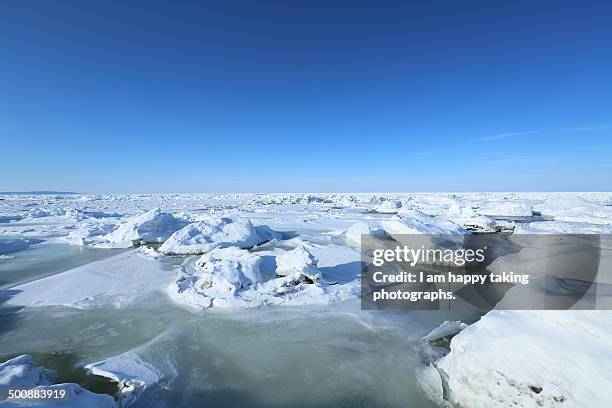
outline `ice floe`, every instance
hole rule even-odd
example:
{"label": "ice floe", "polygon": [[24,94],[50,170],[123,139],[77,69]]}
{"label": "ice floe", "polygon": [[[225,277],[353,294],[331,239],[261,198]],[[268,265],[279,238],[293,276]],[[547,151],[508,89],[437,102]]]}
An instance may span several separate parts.
{"label": "ice floe", "polygon": [[363,222],[357,222],[352,225],[346,230],[345,235],[348,243],[353,245],[360,246],[362,241],[362,235],[368,235],[372,234],[372,228],[367,224]]}
{"label": "ice floe", "polygon": [[279,235],[266,226],[255,227],[249,220],[235,217],[225,217],[221,218],[205,217],[205,219],[188,225],[174,233],[168,238],[160,248],[160,252],[169,255],[200,255],[218,247],[236,246],[242,248],[251,248],[273,239]]}
{"label": "ice floe", "polygon": [[93,393],[74,383],[53,384],[55,372],[36,365],[31,356],[26,354],[18,356],[0,364],[0,385],[4,390],[8,389],[19,390],[27,389],[38,390],[64,390],[67,395],[62,399],[17,399],[0,401],[0,407],[14,407],[67,408],[117,408],[117,402],[109,395]]}
{"label": "ice floe", "polygon": [[306,278],[307,279],[314,282],[321,278],[321,272],[317,265],[320,260],[309,251],[306,246],[302,244],[290,251],[285,252],[277,256],[276,259],[277,266],[276,273],[281,276],[293,276],[299,280]]}
{"label": "ice floe", "polygon": [[102,237],[102,240],[108,242],[112,247],[127,248],[140,244],[147,243],[159,243],[163,242],[176,232],[187,225],[187,221],[177,217],[172,214],[163,212],[157,208],[132,217],[122,222],[112,231]]}
{"label": "ice floe", "polygon": [[54,275],[14,287],[15,294],[7,302],[11,304],[26,306],[39,306],[58,305],[82,308],[90,308],[105,305],[109,305],[117,307],[138,303],[149,297],[169,284],[175,276],[175,271],[164,269],[157,260],[141,255],[135,249],[104,260],[94,262]]}
{"label": "ice floe", "polygon": [[609,344],[612,339],[612,316],[610,311],[492,311],[451,339],[451,352],[436,364],[445,392],[445,398],[453,404],[464,407],[479,406],[496,407],[521,406],[527,407],[588,406],[608,406],[610,401],[609,391],[612,387],[612,372],[608,362],[612,360],[612,349]]}
{"label": "ice floe", "polygon": [[53,377],[53,372],[38,366],[34,363],[32,356],[28,355],[21,355],[0,364],[0,387],[20,389],[32,388],[41,385],[48,385],[52,383]]}
{"label": "ice floe", "polygon": [[[213,307],[230,308],[248,308],[266,305],[282,305],[324,304],[357,297],[359,293],[359,254],[351,250],[334,250],[330,252],[325,248],[319,248],[318,253],[323,255],[326,260],[323,267],[316,255],[312,253],[315,249],[306,247],[302,242],[297,247],[291,250],[278,250],[253,253],[246,250],[233,247],[227,248],[218,248],[202,256],[194,265],[188,260],[183,265],[178,277],[167,289],[169,296],[179,304],[198,309]],[[272,258],[272,263],[264,262],[264,258]]]}
{"label": "ice floe", "polygon": [[116,356],[92,363],[86,364],[84,367],[88,373],[110,379],[118,384],[120,395],[119,404],[121,408],[126,408],[132,405],[165,376],[155,367],[141,357],[137,351],[133,350]]}
{"label": "ice floe", "polygon": [[480,214],[489,216],[508,217],[528,217],[533,215],[533,210],[531,205],[517,201],[494,201],[492,202],[480,204],[478,210]]}
{"label": "ice floe", "polygon": [[391,219],[382,221],[381,224],[386,233],[392,237],[409,234],[423,234],[438,235],[465,234],[468,232],[457,224],[445,218],[432,216],[416,210],[403,210]]}
{"label": "ice floe", "polygon": [[402,205],[401,201],[397,200],[394,200],[390,201],[383,201],[381,205],[377,207],[375,211],[379,213],[388,214],[394,214],[398,212],[401,207],[402,209]]}

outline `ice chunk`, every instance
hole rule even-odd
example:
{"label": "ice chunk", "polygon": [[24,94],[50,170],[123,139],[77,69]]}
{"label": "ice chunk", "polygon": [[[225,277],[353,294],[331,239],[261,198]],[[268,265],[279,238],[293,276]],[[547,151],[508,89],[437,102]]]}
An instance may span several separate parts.
{"label": "ice chunk", "polygon": [[32,388],[41,385],[47,385],[52,383],[53,376],[53,372],[37,366],[30,355],[24,354],[0,364],[0,387],[21,388]]}
{"label": "ice chunk", "polygon": [[220,306],[222,298],[224,306],[233,306],[242,303],[237,296],[239,291],[265,279],[261,269],[261,257],[246,250],[233,247],[227,248],[217,248],[202,256],[196,263],[198,270],[193,271],[191,275],[186,274],[183,267],[184,273],[168,287],[168,292],[171,298],[180,303],[205,308],[212,306],[214,300]]}
{"label": "ice chunk", "polygon": [[64,239],[70,243],[77,245],[84,245],[93,244],[105,241],[98,238],[111,232],[115,226],[114,224],[95,221],[93,222],[84,222],[78,225],[77,229],[68,234]]}
{"label": "ice chunk", "polygon": [[235,217],[216,218],[208,217],[205,220],[199,221],[188,225],[175,233],[161,246],[160,251],[165,254],[171,255],[182,254],[203,254],[217,247],[223,247],[234,246],[242,248],[250,248],[268,241],[276,237],[276,233],[266,226],[254,227],[252,223],[248,220]]}
{"label": "ice chunk", "polygon": [[562,200],[556,199],[548,199],[542,203],[534,206],[534,210],[540,213],[544,216],[553,216],[555,221],[564,221],[570,223],[582,223],[604,225],[610,225],[612,222],[612,206],[605,205],[580,197],[567,197]]}
{"label": "ice chunk", "polygon": [[130,218],[118,225],[116,229],[109,233],[104,238],[115,247],[130,247],[137,243],[150,243],[163,242],[174,233],[185,226],[187,222],[168,213],[161,212],[161,209],[154,209]]}
{"label": "ice chunk", "polygon": [[423,213],[417,210],[403,210],[390,220],[382,221],[382,226],[386,233],[392,237],[405,234],[443,234],[447,235],[458,234],[466,234],[467,232],[460,226],[445,218],[431,216]]}
{"label": "ice chunk", "polygon": [[27,306],[38,306],[59,305],[71,307],[88,308],[111,305],[116,306],[122,306],[139,302],[166,286],[176,276],[174,271],[164,269],[160,263],[153,259],[139,254],[135,249],[106,259],[88,264],[60,273],[14,287],[17,293],[6,302],[11,304]]}
{"label": "ice chunk", "polygon": [[347,240],[350,244],[354,244],[358,246],[362,244],[361,243],[362,235],[371,235],[372,231],[369,225],[362,222],[357,222],[347,229],[345,235]]}
{"label": "ice chunk", "polygon": [[308,251],[305,245],[301,244],[293,250],[287,251],[276,258],[277,267],[276,274],[283,276],[287,276],[294,275],[306,277],[312,281],[318,280],[321,276],[321,272],[318,267],[318,258]]}
{"label": "ice chunk", "polygon": [[494,201],[483,204],[479,207],[479,212],[484,215],[491,216],[497,216],[501,217],[505,216],[524,217],[533,215],[532,206],[526,203],[517,201],[507,200],[502,201]]}
{"label": "ice chunk", "polygon": [[422,338],[423,341],[428,342],[434,342],[440,340],[444,338],[451,337],[457,334],[463,330],[468,327],[468,325],[459,321],[445,321],[438,327],[433,330],[427,335]]}
{"label": "ice chunk", "polygon": [[121,393],[120,407],[127,407],[133,404],[152,386],[156,384],[163,378],[163,374],[151,364],[146,361],[135,351],[129,351],[120,355],[96,362],[85,365],[84,368],[91,374],[105,377],[117,382]]}
{"label": "ice chunk", "polygon": [[600,407],[609,406],[612,386],[612,372],[607,362],[612,361],[612,311],[574,311],[564,310],[560,311],[492,311],[452,339],[450,353],[439,361],[437,366],[444,383],[446,397],[453,405],[470,407],[475,406],[500,407],[519,406],[530,407],[545,406]]}
{"label": "ice chunk", "polygon": [[204,255],[197,261],[197,265],[202,269],[203,274],[197,283],[202,287],[206,287],[224,290],[234,293],[238,290],[250,285],[264,280],[260,269],[261,265],[261,257],[245,250],[234,247],[217,248]]}
{"label": "ice chunk", "polygon": [[398,212],[401,207],[402,209],[402,205],[401,201],[395,200],[390,200],[392,201],[386,200],[388,201],[383,201],[381,205],[377,207],[375,211],[379,213],[383,213],[394,214]]}
{"label": "ice chunk", "polygon": [[478,214],[472,207],[463,207],[453,212],[448,213],[445,217],[456,224],[463,226],[466,230],[478,232],[494,232],[503,230],[511,232],[514,226],[511,223],[503,222],[498,223],[497,221],[490,217]]}
{"label": "ice chunk", "polygon": [[74,383],[64,383],[52,385],[35,387],[34,390],[38,389],[55,390],[65,390],[67,395],[65,399],[57,400],[39,400],[21,401],[17,400],[11,401],[6,400],[0,403],[1,408],[35,407],[36,408],[118,408],[118,405],[112,396],[104,394],[97,394],[87,390]]}
{"label": "ice chunk", "polygon": [[440,374],[432,364],[417,369],[417,380],[423,391],[428,398],[441,406],[445,406],[443,396],[443,386]]}
{"label": "ice chunk", "polygon": [[37,366],[30,355],[21,355],[0,364],[0,387],[14,389],[26,389],[65,390],[67,395],[63,400],[8,400],[0,401],[0,407],[77,408],[117,408],[117,402],[109,395],[93,393],[73,383],[58,384],[52,385],[53,371]]}

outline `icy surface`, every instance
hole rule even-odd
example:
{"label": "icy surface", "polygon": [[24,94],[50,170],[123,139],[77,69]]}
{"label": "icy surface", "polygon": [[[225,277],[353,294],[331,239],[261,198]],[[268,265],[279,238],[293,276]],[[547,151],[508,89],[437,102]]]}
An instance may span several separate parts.
{"label": "icy surface", "polygon": [[185,226],[186,221],[178,218],[171,214],[162,212],[160,209],[154,209],[130,218],[118,225],[116,229],[104,236],[103,239],[107,241],[113,246],[126,248],[133,246],[134,242],[149,243],[163,242],[175,232]]}
{"label": "icy surface", "polygon": [[52,383],[53,373],[43,368],[37,366],[30,355],[21,355],[0,364],[0,387],[21,388],[30,388],[42,385],[48,385]]}
{"label": "icy surface", "polygon": [[[57,384],[43,387],[44,389],[51,390],[55,389],[60,390],[65,390],[67,395],[65,400],[43,400],[22,402],[16,401],[6,401],[0,402],[0,407],[25,407],[48,408],[118,408],[118,405],[110,395],[101,394],[97,394],[87,390],[74,383],[66,383],[64,384]],[[36,386],[34,389],[41,388]]]}
{"label": "icy surface", "polygon": [[453,336],[457,334],[463,330],[468,327],[468,325],[459,321],[445,321],[438,327],[433,330],[427,335],[422,338],[423,341],[430,342],[434,342],[444,338]]}
{"label": "icy surface", "polygon": [[12,289],[16,294],[8,300],[9,304],[28,306],[41,306],[58,305],[82,308],[89,308],[110,305],[117,307],[141,302],[163,289],[172,279],[175,274],[170,270],[165,270],[158,261],[139,254],[138,251],[133,250],[101,261],[94,262],[71,270],[17,286]]}
{"label": "icy surface", "polygon": [[288,276],[295,275],[296,279],[300,279],[302,277],[306,277],[312,281],[316,281],[321,277],[321,273],[317,265],[320,260],[310,252],[305,245],[299,245],[298,247],[290,251],[285,252],[276,257],[277,268],[276,273],[282,276]]}
{"label": "icy surface", "polygon": [[143,359],[136,351],[129,351],[129,352],[100,361],[88,364],[84,367],[89,373],[108,378],[116,382],[119,386],[121,394],[120,405],[123,408],[129,407],[149,389],[156,384],[163,378],[163,374],[151,364]]}
{"label": "icy surface", "polygon": [[590,406],[608,406],[610,402],[609,390],[612,386],[612,368],[609,363],[612,359],[612,314],[608,311],[492,311],[476,323],[465,329],[451,341],[451,352],[437,364],[450,401],[461,406],[507,407],[515,405],[527,407]]}
{"label": "icy surface", "polygon": [[349,227],[346,231],[345,235],[348,243],[353,245],[360,246],[362,239],[362,235],[368,235],[372,233],[371,227],[367,224],[363,222],[357,222]]}
{"label": "icy surface", "polygon": [[205,217],[207,219],[190,224],[171,235],[167,241],[161,246],[160,252],[169,255],[198,255],[203,254],[217,247],[225,247],[234,246],[242,248],[250,248],[268,241],[274,237],[274,233],[269,229],[263,226],[258,229],[248,220],[228,217],[221,218]]}
{"label": "icy surface", "polygon": [[430,235],[437,234],[465,234],[466,232],[461,226],[447,219],[440,216],[432,216],[416,210],[406,210],[400,212],[390,220],[383,221],[382,225],[386,233],[392,237],[404,234],[426,234]]}
{"label": "icy surface", "polygon": [[43,408],[50,407],[83,408],[117,408],[117,405],[112,397],[108,395],[97,394],[84,389],[77,384],[69,383],[52,385],[54,375],[53,371],[37,366],[30,355],[21,355],[0,364],[0,388],[18,390],[43,388],[49,390],[57,389],[66,391],[67,395],[63,400],[8,400],[0,401],[0,407],[39,407]]}
{"label": "icy surface", "polygon": [[[117,312],[155,300],[172,300],[167,307],[190,315],[213,314],[219,307],[245,313],[246,309],[275,310],[296,305],[309,314],[313,307],[329,308],[332,303],[353,305],[350,314],[361,320],[358,307],[360,263],[359,245],[362,234],[382,232],[395,239],[404,234],[453,234],[460,239],[471,232],[527,234],[542,233],[612,233],[612,193],[457,193],[423,194],[383,193],[353,194],[289,193],[285,194],[45,195],[10,195],[0,202],[0,266],[10,268],[19,256],[57,242],[101,248],[139,248],[20,285],[10,287],[5,305],[47,308],[61,306],[91,310],[113,307]],[[440,403],[444,397],[459,406],[609,406],[610,398],[605,392],[611,388],[609,312],[507,312],[493,311],[468,328],[451,318],[440,328],[430,327],[415,337],[431,332],[426,341],[441,342],[459,332],[452,340],[450,353],[436,364],[423,366],[421,382],[430,397]],[[114,351],[87,361],[99,361],[90,369],[125,382],[126,398],[138,399],[149,384],[156,384],[155,369],[137,352]],[[537,265],[539,253],[526,251],[496,260],[490,268],[502,270],[509,263],[520,266]],[[87,399],[90,394],[74,384],[74,392]],[[190,373],[197,385],[200,373]],[[220,353],[208,357],[215,362]]]}

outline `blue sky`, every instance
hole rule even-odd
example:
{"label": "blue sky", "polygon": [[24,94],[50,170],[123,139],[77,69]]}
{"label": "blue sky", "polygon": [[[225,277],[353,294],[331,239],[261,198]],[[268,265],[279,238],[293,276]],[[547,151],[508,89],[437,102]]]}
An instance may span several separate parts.
{"label": "blue sky", "polygon": [[120,2],[24,0],[0,5],[0,191],[53,190],[96,192],[359,191],[612,191],[612,2],[491,2],[487,1],[299,2],[277,1]]}

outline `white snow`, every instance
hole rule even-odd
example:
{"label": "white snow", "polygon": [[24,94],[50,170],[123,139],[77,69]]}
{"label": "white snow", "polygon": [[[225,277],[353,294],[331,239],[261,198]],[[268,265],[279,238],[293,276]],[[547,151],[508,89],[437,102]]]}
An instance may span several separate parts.
{"label": "white snow", "polygon": [[95,262],[61,273],[30,282],[13,288],[16,293],[8,300],[9,304],[28,306],[41,306],[58,305],[81,308],[89,308],[105,305],[111,305],[117,307],[142,302],[156,292],[161,290],[171,282],[176,273],[171,270],[165,270],[158,261],[139,254],[136,249],[107,259]]}
{"label": "white snow", "polygon": [[156,243],[163,242],[175,232],[184,227],[187,223],[186,221],[176,217],[172,214],[163,212],[157,208],[129,218],[121,223],[111,232],[103,236],[103,240],[108,242],[110,246],[122,248],[128,248],[133,246],[135,242],[140,243]]}
{"label": "white snow", "polygon": [[345,233],[346,238],[349,243],[357,246],[361,246],[362,235],[368,235],[372,234],[372,230],[370,226],[363,222],[357,222],[347,229]]}
{"label": "white snow", "polygon": [[8,400],[0,401],[0,407],[31,407],[50,408],[54,407],[77,408],[117,408],[117,404],[110,395],[97,394],[84,389],[75,383],[53,384],[54,371],[37,366],[30,355],[21,355],[0,364],[0,386],[4,389],[27,389],[66,390],[67,396],[61,400]]}
{"label": "white snow", "polygon": [[401,207],[402,209],[402,205],[401,201],[397,200],[392,200],[394,201],[383,201],[381,205],[377,207],[375,211],[379,213],[388,214],[394,214],[398,212]]}
{"label": "white snow", "polygon": [[598,225],[610,225],[612,218],[612,206],[608,205],[604,205],[587,199],[583,197],[571,197],[563,200],[555,199],[548,199],[542,203],[535,205],[534,210],[539,212],[544,216],[554,217],[554,221],[560,221],[591,224]]}
{"label": "white snow", "polygon": [[309,251],[305,245],[301,244],[293,250],[285,252],[277,256],[276,260],[277,266],[276,273],[281,276],[294,276],[299,280],[302,276],[308,278],[313,281],[317,280],[321,277],[321,273],[317,265],[319,260]]}
{"label": "white snow", "polygon": [[531,205],[518,201],[509,201],[495,201],[480,205],[479,209],[479,213],[487,216],[526,217],[533,215],[533,210]]}
{"label": "white snow", "polygon": [[171,235],[167,241],[160,248],[161,252],[168,255],[196,255],[203,254],[215,248],[220,247],[236,246],[242,248],[250,248],[268,241],[272,239],[276,236],[272,230],[265,226],[257,228],[248,220],[234,217],[215,218],[211,217],[207,217],[203,220],[190,224]]}
{"label": "white snow", "polygon": [[[294,250],[278,250],[253,253],[237,248],[218,248],[202,256],[194,265],[187,259],[182,267],[178,278],[168,288],[168,295],[179,304],[198,309],[211,307],[232,308],[245,307],[250,308],[265,305],[292,305],[325,304],[357,297],[360,289],[358,260],[360,255],[352,250],[335,247],[308,248],[301,242]],[[315,251],[322,256],[323,263],[313,254]],[[263,261],[264,258],[273,258],[273,263]]]}
{"label": "white snow", "polygon": [[609,392],[612,387],[612,367],[609,363],[612,359],[612,312],[606,311],[491,311],[477,322],[464,330],[451,340],[451,352],[436,364],[446,391],[446,398],[452,403],[462,407],[507,407],[512,406],[535,407],[600,407],[609,406],[611,400]]}
{"label": "white snow", "polygon": [[423,341],[430,342],[434,342],[443,338],[453,336],[457,334],[463,330],[468,327],[468,325],[459,321],[444,321],[441,325],[433,330],[428,334],[422,338]]}
{"label": "white snow", "polygon": [[39,385],[48,385],[52,383],[53,376],[53,372],[37,366],[30,355],[21,355],[0,364],[0,387],[15,388],[13,389],[21,388],[23,389],[35,387]]}
{"label": "white snow", "polygon": [[97,394],[87,390],[74,383],[61,383],[42,387],[42,386],[35,387],[34,390],[38,389],[55,390],[65,390],[67,394],[66,399],[56,400],[40,400],[18,401],[10,401],[6,400],[0,403],[0,407],[4,408],[15,407],[58,408],[119,408],[114,399],[110,395],[102,394]]}
{"label": "white snow", "polygon": [[382,221],[382,226],[386,233],[392,237],[407,234],[428,234],[433,235],[437,234],[441,235],[462,234],[468,233],[462,227],[445,218],[428,215],[417,210],[402,210],[390,220],[386,220]]}
{"label": "white snow", "polygon": [[[361,194],[281,193],[277,194],[174,194],[43,196],[7,196],[0,208],[0,252],[27,250],[36,239],[105,247],[132,247],[135,242],[161,244],[161,252],[147,246],[12,288],[16,293],[7,303],[28,306],[60,305],[85,308],[110,305],[120,307],[168,295],[179,304],[196,308],[247,308],[287,305],[321,305],[358,298],[360,291],[360,255],[357,247],[363,234],[374,233],[380,224],[388,236],[400,240],[403,234],[456,235],[459,242],[469,230],[491,232],[501,227],[514,234],[569,233],[612,234],[612,193],[449,193],[431,194],[367,193]],[[460,407],[610,406],[612,383],[611,313],[594,311],[532,312],[492,311],[470,327],[458,322],[447,322],[424,338],[427,343],[454,335],[449,355],[423,369],[422,382],[431,398],[446,399]],[[156,382],[154,371],[140,356],[126,354],[91,365],[91,369],[125,383],[126,394],[134,396]],[[538,267],[541,261],[537,249],[525,250],[497,260],[489,267],[494,270]],[[78,406],[116,406],[108,397],[94,395],[72,384]],[[23,359],[6,378],[19,379],[14,373],[20,370],[23,378],[36,386],[38,367]],[[166,254],[203,255],[168,258]],[[184,262],[174,270],[170,262]],[[15,260],[5,259],[3,267]]]}
{"label": "white snow", "polygon": [[138,398],[141,398],[144,393],[163,378],[163,374],[151,364],[143,359],[136,351],[132,350],[117,356],[111,357],[98,362],[90,363],[84,366],[85,370],[92,374],[108,378],[114,381],[118,384],[121,393],[120,406],[125,408],[135,403]]}

